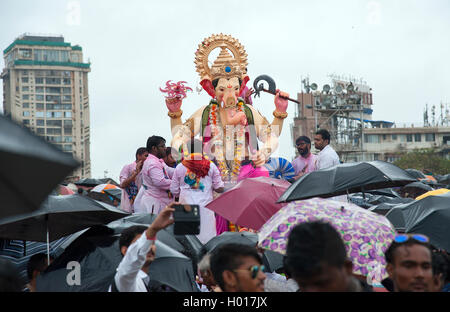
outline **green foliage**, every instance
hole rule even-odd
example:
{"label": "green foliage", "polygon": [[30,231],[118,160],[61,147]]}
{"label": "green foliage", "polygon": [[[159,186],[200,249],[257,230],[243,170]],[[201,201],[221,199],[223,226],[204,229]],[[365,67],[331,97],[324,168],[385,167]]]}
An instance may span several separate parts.
{"label": "green foliage", "polygon": [[449,173],[450,173],[450,160],[446,159],[441,156],[433,149],[422,149],[420,150],[415,150],[404,155],[393,163],[397,166],[404,169],[411,168],[419,170],[423,172],[427,171],[435,174],[439,174],[443,175]]}

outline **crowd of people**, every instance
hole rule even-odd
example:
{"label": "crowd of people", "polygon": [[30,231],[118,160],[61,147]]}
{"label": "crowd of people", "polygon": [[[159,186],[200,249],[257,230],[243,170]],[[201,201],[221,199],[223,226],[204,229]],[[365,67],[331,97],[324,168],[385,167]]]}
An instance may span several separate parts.
{"label": "crowd of people", "polygon": [[[367,283],[366,277],[352,274],[353,263],[348,257],[342,237],[333,226],[325,222],[315,221],[300,224],[294,227],[288,238],[286,253],[283,258],[283,269],[271,272],[263,264],[263,250],[257,246],[251,246],[235,243],[224,244],[209,252],[205,252],[200,259],[194,259],[196,271],[196,284],[199,292],[309,292],[313,291],[356,292],[387,291],[397,292],[412,291],[450,291],[450,259],[447,252],[434,249],[426,235],[416,234],[398,234],[385,253],[386,267],[389,277],[382,281],[382,287],[375,287]],[[220,232],[216,229],[216,214],[205,206],[218,194],[226,191],[218,167],[202,153],[202,142],[193,138],[187,145],[188,151],[183,156],[172,148],[166,146],[166,140],[159,136],[150,136],[145,147],[138,148],[133,162],[124,166],[120,173],[120,184],[122,195],[120,208],[130,213],[150,213],[157,216],[149,226],[132,226],[122,231],[119,242],[120,251],[123,257],[109,288],[110,292],[174,291],[168,286],[149,282],[149,269],[155,257],[157,247],[155,243],[157,233],[173,223],[174,204],[183,203],[200,205],[200,232],[197,236],[201,243],[205,244]],[[322,128],[314,135],[314,147],[320,152],[315,156],[311,151],[311,139],[305,135],[296,139],[298,157],[291,162],[295,170],[295,180],[310,172],[330,167],[340,163],[338,155],[330,145],[330,133]],[[36,291],[36,277],[48,267],[46,254],[38,254],[30,259],[27,270],[29,281],[25,291]],[[0,290],[18,290],[19,284],[11,282],[11,270],[1,264]],[[9,275],[9,282],[5,281],[5,275]]]}

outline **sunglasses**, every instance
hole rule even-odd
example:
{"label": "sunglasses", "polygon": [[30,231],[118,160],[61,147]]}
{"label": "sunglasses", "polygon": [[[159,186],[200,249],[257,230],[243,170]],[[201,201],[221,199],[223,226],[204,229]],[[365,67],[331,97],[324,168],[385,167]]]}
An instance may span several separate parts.
{"label": "sunglasses", "polygon": [[423,243],[427,243],[429,242],[429,238],[427,236],[420,234],[398,234],[394,239],[395,242],[398,243],[404,243],[411,239],[413,239],[418,242]]}
{"label": "sunglasses", "polygon": [[248,269],[237,269],[232,271],[237,271],[250,272],[251,274],[252,279],[255,279],[258,274],[259,271],[263,272],[265,268],[265,266],[263,265],[257,266],[259,265],[255,265]]}

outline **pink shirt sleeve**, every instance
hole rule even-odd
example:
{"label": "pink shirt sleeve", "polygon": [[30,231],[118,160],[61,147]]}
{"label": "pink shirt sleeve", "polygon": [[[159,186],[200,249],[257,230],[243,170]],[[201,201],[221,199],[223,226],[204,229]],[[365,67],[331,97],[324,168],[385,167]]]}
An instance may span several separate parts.
{"label": "pink shirt sleeve", "polygon": [[121,171],[120,174],[119,178],[120,184],[129,177],[130,173],[130,165],[125,165]]}
{"label": "pink shirt sleeve", "polygon": [[210,167],[211,172],[212,170],[212,182],[213,190],[217,189],[221,187],[224,187],[224,184],[221,178],[220,172],[215,164],[211,162]]}
{"label": "pink shirt sleeve", "polygon": [[170,191],[173,195],[174,197],[178,197],[180,193],[180,177],[182,169],[182,167],[181,166],[177,166],[173,173],[172,180],[170,187]]}
{"label": "pink shirt sleeve", "polygon": [[171,187],[170,186],[172,180],[170,179],[165,178],[163,171],[163,167],[157,164],[151,163],[148,170],[148,175],[152,183],[152,185],[157,187],[161,189],[167,190]]}

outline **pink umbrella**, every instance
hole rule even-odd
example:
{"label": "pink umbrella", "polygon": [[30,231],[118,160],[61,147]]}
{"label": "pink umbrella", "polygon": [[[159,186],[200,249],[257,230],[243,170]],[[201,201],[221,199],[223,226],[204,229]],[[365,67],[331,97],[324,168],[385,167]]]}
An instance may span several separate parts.
{"label": "pink umbrella", "polygon": [[59,195],[71,195],[76,193],[73,191],[68,187],[63,185],[59,185]]}
{"label": "pink umbrella", "polygon": [[257,177],[255,178],[248,178],[241,181],[235,186],[221,195],[206,206],[208,208],[235,224],[257,230],[273,215],[286,204],[276,204],[277,200],[291,184],[287,181],[268,177]]}

